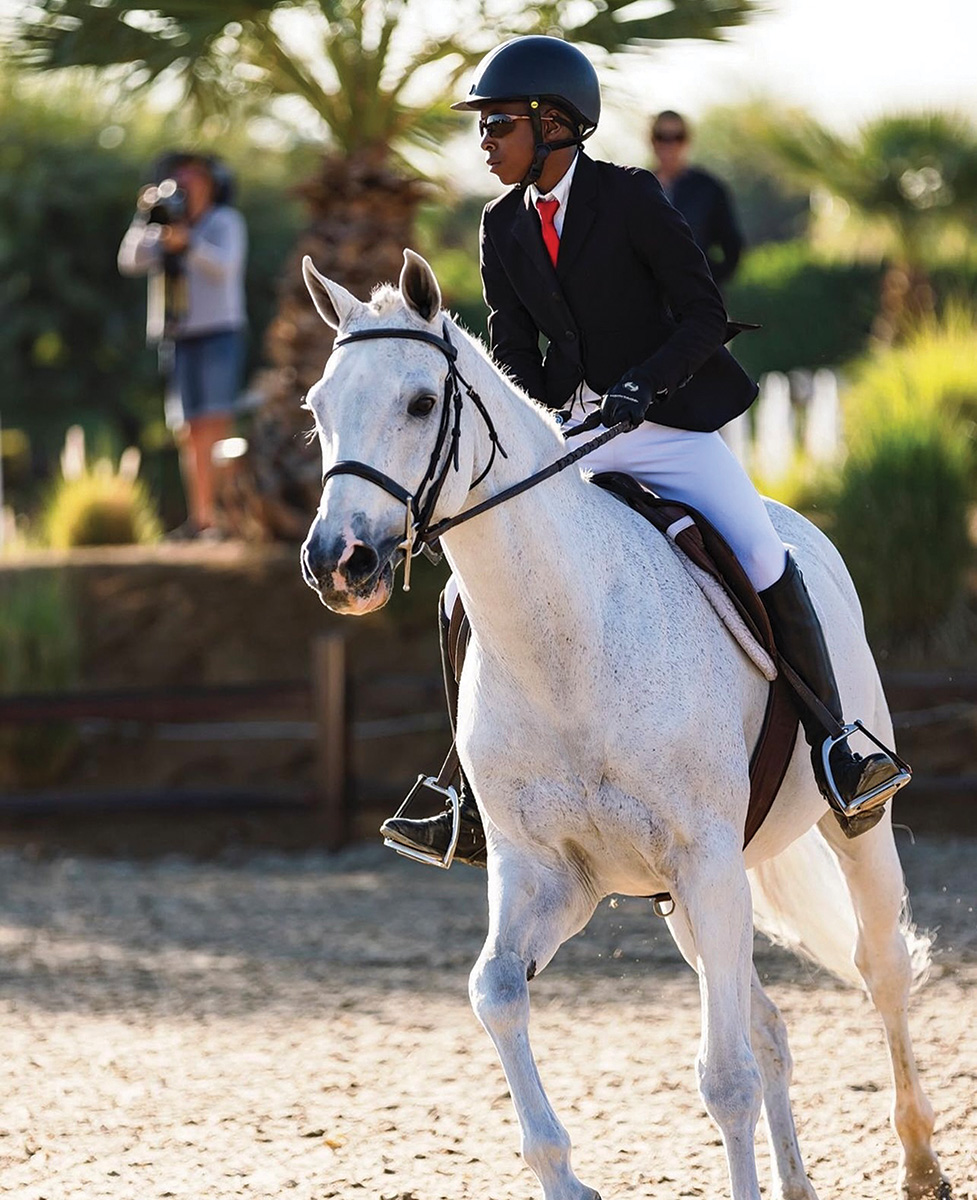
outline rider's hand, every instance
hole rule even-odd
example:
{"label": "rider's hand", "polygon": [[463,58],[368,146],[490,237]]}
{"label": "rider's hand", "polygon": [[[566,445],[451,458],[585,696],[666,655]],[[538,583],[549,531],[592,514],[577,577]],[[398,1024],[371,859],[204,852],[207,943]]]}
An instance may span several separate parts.
{"label": "rider's hand", "polygon": [[625,374],[605,395],[601,404],[602,423],[609,428],[621,422],[627,422],[634,428],[641,424],[650,408],[665,398],[667,393],[663,391],[657,393],[652,383],[636,368]]}

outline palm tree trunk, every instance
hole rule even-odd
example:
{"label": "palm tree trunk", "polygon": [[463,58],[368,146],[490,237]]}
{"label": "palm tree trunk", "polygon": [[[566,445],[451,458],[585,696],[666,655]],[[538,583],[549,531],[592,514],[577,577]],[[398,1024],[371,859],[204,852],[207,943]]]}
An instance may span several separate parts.
{"label": "palm tree trunk", "polygon": [[228,530],[253,539],[301,540],[319,501],[321,461],[318,446],[306,437],[310,424],[309,415],[298,407],[304,394],[319,378],[332,345],[333,332],[316,313],[302,280],[301,260],[308,253],[319,269],[364,301],[378,282],[396,280],[402,266],[402,249],[410,243],[417,208],[426,190],[422,182],[402,176],[389,166],[382,153],[360,152],[349,156],[334,154],[324,158],[316,175],[295,189],[308,203],[311,220],[285,265],[279,286],[278,310],[265,335],[265,349],[272,366],[258,382],[263,399],[252,424],[247,456],[225,480],[220,501]]}
{"label": "palm tree trunk", "polygon": [[933,315],[935,308],[935,294],[927,272],[921,267],[898,263],[890,266],[884,274],[880,291],[879,310],[872,324],[872,336],[874,341],[883,346],[891,346],[902,341],[927,318]]}

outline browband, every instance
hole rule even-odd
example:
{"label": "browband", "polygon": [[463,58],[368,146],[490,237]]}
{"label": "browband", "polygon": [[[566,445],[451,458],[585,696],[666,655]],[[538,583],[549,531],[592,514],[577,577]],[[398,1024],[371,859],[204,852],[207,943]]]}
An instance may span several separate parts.
{"label": "browband", "polygon": [[334,341],[334,349],[351,342],[374,339],[378,337],[389,338],[397,338],[424,341],[439,348],[452,363],[457,359],[457,349],[447,338],[426,331],[401,328],[385,328],[380,330],[367,330],[351,332]]}

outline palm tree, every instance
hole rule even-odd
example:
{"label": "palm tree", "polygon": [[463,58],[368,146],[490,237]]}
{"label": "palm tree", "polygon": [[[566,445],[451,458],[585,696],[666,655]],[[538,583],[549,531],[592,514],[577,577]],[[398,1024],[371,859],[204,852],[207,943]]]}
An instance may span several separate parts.
{"label": "palm tree", "polygon": [[502,19],[493,0],[460,0],[454,6],[460,31],[447,34],[435,27],[446,8],[419,0],[141,0],[36,0],[13,29],[13,47],[20,62],[34,71],[83,66],[112,74],[123,86],[145,87],[159,80],[180,81],[187,100],[203,111],[233,104],[246,92],[251,106],[257,98],[300,97],[325,126],[327,145],[316,174],[298,188],[308,205],[310,221],[283,273],[278,313],[267,334],[267,351],[276,369],[252,431],[248,487],[252,516],[272,536],[299,537],[318,498],[318,458],[301,437],[299,398],[318,377],[332,338],[307,302],[299,270],[302,255],[309,253],[328,274],[362,297],[377,280],[396,277],[426,185],[407,164],[412,148],[437,149],[456,121],[445,105],[459,78],[489,48],[508,35],[554,31],[610,55],[625,47],[641,47],[672,38],[722,38],[727,29],[743,24],[757,11],[760,0],[673,0],[667,12],[642,17],[637,0],[545,0],[527,7],[514,0]]}
{"label": "palm tree", "polygon": [[851,142],[808,119],[770,131],[769,143],[789,171],[804,182],[823,187],[869,221],[886,228],[894,256],[883,280],[879,313],[873,330],[878,340],[889,343],[903,336],[920,318],[932,311],[934,299],[926,264],[941,236],[951,227],[973,227],[977,212],[977,130],[967,120],[947,114],[885,116],[867,124]]}

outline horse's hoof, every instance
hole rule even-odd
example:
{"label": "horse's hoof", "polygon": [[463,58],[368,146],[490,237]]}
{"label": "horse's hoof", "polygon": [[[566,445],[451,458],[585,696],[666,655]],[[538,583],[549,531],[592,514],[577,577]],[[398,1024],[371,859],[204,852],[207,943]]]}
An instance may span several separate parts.
{"label": "horse's hoof", "polygon": [[930,1185],[923,1190],[910,1190],[905,1184],[902,1189],[903,1200],[953,1200],[952,1187],[949,1180],[942,1175],[934,1191]]}

